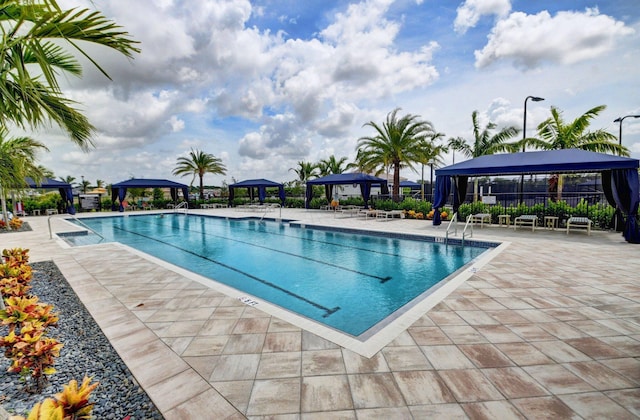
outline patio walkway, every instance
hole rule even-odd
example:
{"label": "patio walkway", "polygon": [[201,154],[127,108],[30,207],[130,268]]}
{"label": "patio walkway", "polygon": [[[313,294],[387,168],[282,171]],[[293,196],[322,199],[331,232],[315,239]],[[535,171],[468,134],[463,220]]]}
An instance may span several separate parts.
{"label": "patio walkway", "polygon": [[[1,235],[2,248],[21,247],[30,249],[31,261],[54,260],[139,382],[167,419],[233,419],[250,418],[313,419],[441,418],[504,419],[535,418],[640,418],[640,246],[627,244],[619,234],[606,232],[576,233],[490,227],[475,230],[474,239],[511,242],[506,249],[370,359],[364,357],[199,283],[181,270],[175,270],[113,244],[68,249],[49,237],[46,217],[26,217],[34,231]],[[307,223],[442,236],[445,227],[433,228],[430,222],[407,220],[382,221],[335,217],[331,212],[282,209],[282,217]],[[210,209],[197,212],[232,217],[252,215],[228,209]],[[69,231],[61,220],[52,220],[55,231]]]}

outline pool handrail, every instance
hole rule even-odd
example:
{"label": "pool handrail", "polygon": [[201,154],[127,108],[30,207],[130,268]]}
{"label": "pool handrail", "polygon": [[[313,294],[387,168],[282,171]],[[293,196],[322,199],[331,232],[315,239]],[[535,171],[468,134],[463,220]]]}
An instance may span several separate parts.
{"label": "pool handrail", "polygon": [[188,203],[187,201],[183,201],[174,207],[174,213],[176,213],[179,209],[183,208],[184,209],[184,213],[187,214],[188,210]]}
{"label": "pool handrail", "polygon": [[101,240],[105,240],[104,236],[103,236],[99,233],[84,223],[79,220],[78,218],[71,214],[67,214],[61,215],[51,214],[53,215],[48,216],[48,225],[50,237],[50,239],[53,239],[52,232],[51,222],[51,218],[55,216],[63,216],[66,218],[72,218],[78,224],[82,227],[93,233],[101,238]]}
{"label": "pool handrail", "polygon": [[[449,223],[445,232],[445,244],[448,243],[449,231],[452,225],[454,226],[454,235],[457,235],[457,220],[458,214],[456,211],[449,222]],[[455,223],[455,225],[452,224]]]}
{"label": "pool handrail", "polygon": [[472,219],[473,215],[469,215],[467,218],[462,234],[462,243],[464,246],[464,241],[466,236],[467,230],[470,226],[470,230],[469,237],[473,237],[473,228],[474,222],[473,224]]}

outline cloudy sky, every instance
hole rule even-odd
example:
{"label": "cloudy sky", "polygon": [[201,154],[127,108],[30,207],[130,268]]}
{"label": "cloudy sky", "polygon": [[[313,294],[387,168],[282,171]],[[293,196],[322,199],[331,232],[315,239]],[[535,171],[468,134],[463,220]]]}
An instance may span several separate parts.
{"label": "cloudy sky", "polygon": [[[529,95],[544,97],[544,102],[527,102],[527,134],[533,134],[537,124],[549,116],[551,105],[559,108],[568,122],[599,104],[608,107],[592,124],[593,129],[603,128],[618,136],[619,124],[612,121],[621,116],[640,113],[640,11],[635,0],[600,1],[596,0],[372,0],[366,1],[302,0],[100,0],[61,0],[62,6],[96,8],[125,28],[140,44],[142,52],[132,61],[100,48],[90,50],[114,80],[110,81],[87,65],[82,79],[67,78],[65,93],[80,103],[97,130],[94,150],[85,154],[54,128],[32,134],[52,150],[39,158],[58,177],[72,176],[113,183],[133,177],[171,179],[187,183],[192,179],[172,176],[177,157],[186,155],[192,147],[220,157],[228,169],[226,176],[205,176],[205,184],[213,185],[253,178],[265,178],[280,182],[293,180],[296,173],[288,170],[301,160],[314,162],[331,156],[355,158],[357,139],[373,133],[365,122],[383,122],[388,112],[397,107],[430,122],[447,137],[472,137],[471,114],[476,109],[484,122],[523,127],[524,99]],[[627,118],[623,124],[623,144],[632,149],[632,156],[640,159],[640,119]],[[407,170],[402,175],[417,181],[421,174]]]}

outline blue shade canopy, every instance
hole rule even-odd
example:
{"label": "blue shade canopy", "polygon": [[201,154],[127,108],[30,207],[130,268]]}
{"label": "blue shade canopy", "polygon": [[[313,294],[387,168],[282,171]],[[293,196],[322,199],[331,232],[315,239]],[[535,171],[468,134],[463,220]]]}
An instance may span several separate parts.
{"label": "blue shade canopy", "polygon": [[411,181],[401,181],[399,184],[400,187],[403,188],[419,189],[421,188],[421,184]]}
{"label": "blue shade canopy", "polygon": [[40,183],[36,183],[32,178],[26,176],[25,180],[28,185],[31,188],[54,189],[58,189],[63,200],[65,204],[66,211],[70,214],[75,214],[76,212],[73,202],[73,195],[72,188],[71,184],[64,182],[48,178],[42,178]]}
{"label": "blue shade canopy", "polygon": [[575,149],[526,152],[503,154],[486,155],[435,170],[435,176],[444,175],[454,176],[458,175],[475,176],[487,176],[554,173],[589,172],[599,172],[603,170],[620,169],[638,169],[640,160],[635,159]]}
{"label": "blue shade canopy", "polygon": [[188,186],[180,183],[164,179],[136,179],[134,178],[114,184],[112,186],[112,201],[115,202],[117,198],[120,203],[119,206],[119,211],[124,211],[124,208],[122,204],[126,196],[126,192],[128,188],[172,188],[172,197],[177,197],[176,192],[179,188],[182,192],[185,200],[188,200]]}
{"label": "blue shade canopy", "polygon": [[248,188],[250,197],[253,197],[253,188],[257,188],[260,203],[263,203],[266,197],[266,188],[279,188],[279,195],[282,205],[284,205],[285,199],[285,193],[283,184],[264,179],[250,179],[229,185],[229,203],[232,204],[235,196],[234,190],[237,188]]}
{"label": "blue shade canopy", "polygon": [[306,198],[306,207],[308,208],[313,195],[312,189],[314,185],[338,185],[355,184],[360,185],[361,193],[365,203],[365,206],[368,206],[368,202],[370,197],[372,185],[378,185],[382,188],[386,188],[387,184],[387,180],[363,173],[344,173],[340,174],[332,174],[319,178],[307,181]]}

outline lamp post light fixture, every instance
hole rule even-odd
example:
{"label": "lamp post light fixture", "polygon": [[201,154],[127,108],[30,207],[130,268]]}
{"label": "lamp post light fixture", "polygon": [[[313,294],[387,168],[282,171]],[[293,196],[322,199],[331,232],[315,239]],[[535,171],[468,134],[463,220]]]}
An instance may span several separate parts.
{"label": "lamp post light fixture", "polygon": [[617,118],[612,122],[616,123],[615,122],[619,123],[619,144],[621,147],[622,143],[622,123],[624,119],[629,118],[640,118],[640,115],[625,115],[627,116]]}
{"label": "lamp post light fixture", "polygon": [[[523,130],[523,143],[522,152],[525,152],[526,147],[524,140],[526,140],[526,132],[527,110],[527,101],[530,99],[535,102],[543,101],[545,98],[530,95],[525,98],[524,103],[524,107]],[[522,203],[523,201],[524,176],[525,175],[521,175],[520,186],[520,198],[519,202]]]}

